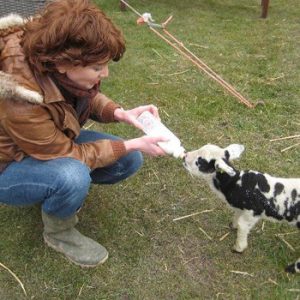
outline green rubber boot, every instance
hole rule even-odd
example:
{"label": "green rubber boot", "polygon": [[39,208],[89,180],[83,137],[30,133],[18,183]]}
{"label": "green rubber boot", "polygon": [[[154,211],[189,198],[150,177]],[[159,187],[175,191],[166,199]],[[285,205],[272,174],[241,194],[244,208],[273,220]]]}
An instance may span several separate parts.
{"label": "green rubber boot", "polygon": [[44,230],[43,234],[44,240],[47,245],[55,250],[64,254],[72,262],[83,267],[94,267],[105,262],[108,257],[108,252],[104,247],[95,241],[83,235],[77,230],[74,228],[78,221],[78,217],[74,215],[66,219],[60,219],[42,212],[42,218],[44,225]]}

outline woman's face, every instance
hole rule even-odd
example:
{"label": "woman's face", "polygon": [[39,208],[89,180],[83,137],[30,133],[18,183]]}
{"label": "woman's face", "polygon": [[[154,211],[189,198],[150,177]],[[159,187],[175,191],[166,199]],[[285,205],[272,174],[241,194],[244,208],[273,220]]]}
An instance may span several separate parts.
{"label": "woman's face", "polygon": [[101,80],[104,78],[108,77],[109,74],[108,63],[97,63],[86,66],[62,66],[58,67],[59,72],[61,73],[65,73],[68,78],[76,83],[81,87],[85,89],[90,89]]}

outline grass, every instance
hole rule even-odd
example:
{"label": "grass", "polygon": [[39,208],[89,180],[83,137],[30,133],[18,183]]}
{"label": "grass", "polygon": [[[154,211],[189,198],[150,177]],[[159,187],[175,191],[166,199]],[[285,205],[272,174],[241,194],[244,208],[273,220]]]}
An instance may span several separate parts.
{"label": "grass", "polygon": [[[80,213],[79,230],[107,247],[110,253],[109,261],[95,269],[82,269],[69,263],[64,257],[43,245],[39,207],[19,208],[0,206],[0,262],[7,266],[20,278],[28,294],[26,298],[16,280],[6,271],[0,268],[0,299],[210,299],[299,299],[300,276],[286,275],[283,267],[299,258],[299,233],[285,235],[284,239],[294,247],[294,252],[275,235],[290,233],[297,229],[278,223],[259,223],[251,233],[247,250],[242,256],[230,252],[236,235],[227,228],[233,213],[214,196],[203,182],[190,177],[183,168],[180,161],[170,158],[145,158],[145,164],[137,175],[115,186],[92,186],[84,208]],[[279,176],[299,177],[299,146],[283,152],[281,150],[296,143],[297,139],[269,142],[271,138],[299,134],[300,123],[299,119],[300,45],[299,17],[300,11],[298,0],[270,1],[269,17],[264,20],[259,18],[261,10],[258,0],[191,0],[187,1],[173,0],[156,1],[146,0],[130,0],[131,4],[141,12],[151,12],[156,22],[162,22],[171,14],[175,17],[168,29],[197,55],[252,102],[262,101],[266,103],[250,111],[146,28],[135,26],[136,17],[131,11],[119,12],[118,1],[96,1],[123,31],[127,41],[126,55],[120,62],[111,64],[110,77],[102,86],[103,92],[127,108],[149,103],[158,105],[163,122],[178,135],[187,149],[195,149],[207,143],[214,143],[225,146],[231,143],[243,143],[247,149],[236,167],[257,169]],[[91,128],[131,138],[142,134],[136,130],[122,124],[104,126],[96,124]],[[205,210],[213,210],[174,222],[174,218]],[[220,240],[228,232],[228,237]],[[247,272],[242,274],[231,271]]]}

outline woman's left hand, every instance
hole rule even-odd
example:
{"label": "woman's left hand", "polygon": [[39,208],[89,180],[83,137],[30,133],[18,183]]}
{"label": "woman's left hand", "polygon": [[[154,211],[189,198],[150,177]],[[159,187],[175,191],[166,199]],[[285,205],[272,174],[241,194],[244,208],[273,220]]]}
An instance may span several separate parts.
{"label": "woman's left hand", "polygon": [[148,111],[152,114],[160,121],[158,110],[158,108],[154,105],[143,105],[145,106],[140,106],[136,108],[129,110],[124,110],[120,108],[117,108],[114,113],[114,117],[116,121],[123,122],[134,126],[137,128],[142,130],[142,126],[141,125],[138,121],[137,119],[141,113],[142,114],[144,111]]}

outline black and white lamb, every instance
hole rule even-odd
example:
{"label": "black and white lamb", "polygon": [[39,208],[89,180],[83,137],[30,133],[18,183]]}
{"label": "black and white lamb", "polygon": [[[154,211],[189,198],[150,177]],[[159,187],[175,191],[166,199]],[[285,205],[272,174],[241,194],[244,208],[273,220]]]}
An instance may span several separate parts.
{"label": "black and white lamb", "polygon": [[[296,178],[279,178],[268,175],[268,174],[250,170],[244,171],[240,171],[236,169],[231,165],[230,161],[239,158],[244,150],[244,145],[233,144],[223,149],[215,145],[209,144],[197,150],[185,153],[184,162],[184,167],[193,175],[204,178],[209,184],[212,190],[222,199],[226,201],[235,212],[232,225],[237,231],[237,238],[233,250],[241,253],[248,247],[247,238],[250,231],[257,222],[261,219],[266,219],[278,221],[286,221],[291,225],[298,227],[300,230],[300,179]],[[300,273],[300,257],[296,262],[286,267],[286,272],[296,273]]]}

